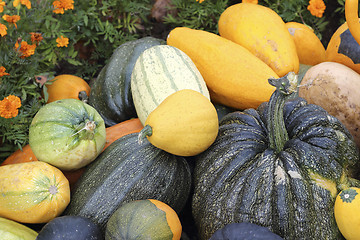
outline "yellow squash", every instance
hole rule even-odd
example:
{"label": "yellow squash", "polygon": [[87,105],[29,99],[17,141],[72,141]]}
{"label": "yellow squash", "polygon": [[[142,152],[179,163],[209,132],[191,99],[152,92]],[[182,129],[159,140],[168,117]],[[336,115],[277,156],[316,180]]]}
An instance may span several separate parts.
{"label": "yellow squash", "polygon": [[35,240],[38,235],[38,233],[29,227],[15,221],[0,217],[0,239],[9,240]]}
{"label": "yellow squash", "polygon": [[7,218],[18,222],[27,223],[45,223],[60,215],[70,202],[70,190],[68,180],[60,170],[45,162],[37,161],[7,165],[0,167],[0,217]]}
{"label": "yellow squash", "polygon": [[295,44],[282,19],[276,12],[269,8],[261,5],[249,3],[238,3],[227,8],[221,15],[218,22],[218,28],[221,36],[241,45],[246,48],[272,68],[280,77],[285,75],[289,72],[293,72],[298,73],[299,67],[299,60],[298,58]]}
{"label": "yellow squash", "polygon": [[172,30],[167,37],[167,44],[178,48],[187,54],[195,64],[203,77],[209,90],[211,101],[217,103],[237,109],[257,108],[261,103],[269,100],[274,88],[268,82],[268,78],[278,78],[278,76],[271,68],[245,48],[240,45],[233,42],[216,34],[201,30],[197,30],[185,27],[179,27]]}
{"label": "yellow squash", "polygon": [[194,156],[204,151],[215,141],[219,128],[217,112],[213,104],[204,95],[194,90],[188,89],[184,89],[176,92],[167,97],[158,107],[149,114],[145,122],[145,126],[141,131],[139,135],[140,140],[146,137],[156,147],[175,155],[184,156]]}

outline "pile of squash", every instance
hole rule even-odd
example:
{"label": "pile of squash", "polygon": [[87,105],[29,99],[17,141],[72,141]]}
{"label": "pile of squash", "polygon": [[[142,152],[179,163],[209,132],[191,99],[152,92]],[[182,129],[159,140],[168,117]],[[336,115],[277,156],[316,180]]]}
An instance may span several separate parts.
{"label": "pile of squash", "polygon": [[[0,165],[0,234],[8,239],[40,240],[45,239],[135,239],[140,236],[144,239],[237,239],[241,237],[248,239],[355,239],[359,236],[360,208],[359,154],[360,138],[359,94],[360,76],[356,67],[345,63],[352,58],[341,50],[339,44],[332,45],[332,41],[347,41],[337,31],[326,50],[313,31],[304,24],[292,22],[285,23],[277,13],[266,7],[251,3],[238,3],[227,8],[219,18],[219,34],[182,27],[173,28],[165,40],[147,37],[125,43],[117,48],[97,77],[89,83],[73,75],[59,75],[46,87],[49,101],[34,117],[29,130],[29,144],[11,155]],[[185,216],[193,221],[196,229],[190,233],[183,228]],[[346,12],[353,11],[354,0],[346,0]],[[349,29],[354,29],[358,21],[349,21]],[[355,40],[352,46],[360,47]]]}

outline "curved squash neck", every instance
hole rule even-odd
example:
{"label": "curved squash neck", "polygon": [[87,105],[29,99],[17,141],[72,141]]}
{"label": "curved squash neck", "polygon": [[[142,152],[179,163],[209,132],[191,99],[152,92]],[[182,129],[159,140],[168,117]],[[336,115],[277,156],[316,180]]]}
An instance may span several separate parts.
{"label": "curved squash neck", "polygon": [[267,118],[267,123],[268,135],[270,146],[273,149],[278,153],[283,150],[284,145],[289,139],[287,131],[285,125],[283,114],[283,110],[285,102],[290,99],[296,97],[298,81],[296,73],[291,72],[286,75],[278,79],[272,78],[269,79],[269,83],[276,88],[269,101],[268,107]]}

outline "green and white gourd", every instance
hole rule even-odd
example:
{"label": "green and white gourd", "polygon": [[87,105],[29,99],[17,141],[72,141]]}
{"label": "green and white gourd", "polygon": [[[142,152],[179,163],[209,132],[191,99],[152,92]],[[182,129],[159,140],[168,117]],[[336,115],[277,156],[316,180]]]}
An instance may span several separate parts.
{"label": "green and white gourd", "polygon": [[205,81],[193,62],[184,52],[172,46],[166,45],[157,45],[147,49],[140,55],[135,64],[131,77],[131,90],[136,111],[139,119],[144,124],[148,115],[168,96],[177,91],[184,89],[191,89],[200,92],[210,100],[210,96]]}

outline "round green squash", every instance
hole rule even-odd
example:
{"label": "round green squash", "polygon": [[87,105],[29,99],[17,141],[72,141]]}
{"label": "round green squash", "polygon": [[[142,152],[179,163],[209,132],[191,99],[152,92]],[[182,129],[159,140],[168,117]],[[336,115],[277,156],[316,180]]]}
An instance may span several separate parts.
{"label": "round green squash", "polygon": [[117,123],[133,118],[138,117],[134,105],[131,90],[131,74],[136,61],[140,54],[147,48],[157,45],[164,44],[164,40],[151,37],[145,37],[135,40],[129,41],[116,48],[108,62],[101,70],[97,78],[90,82],[91,91],[89,98],[89,104],[97,110],[104,119],[106,126],[111,126]]}
{"label": "round green squash", "polygon": [[62,170],[75,170],[85,166],[94,160],[102,151],[106,141],[106,134],[104,121],[96,110],[88,104],[76,99],[64,99],[52,102],[45,105],[37,112],[33,119],[29,129],[29,144],[33,152],[38,160],[46,162],[55,166]]}
{"label": "round green squash", "polygon": [[209,239],[214,232],[228,224],[236,222],[250,222],[267,228],[285,239],[342,239],[334,218],[333,205],[339,190],[359,183],[351,177],[359,162],[359,153],[352,136],[342,123],[319,106],[308,104],[304,99],[296,97],[297,83],[297,75],[291,73],[279,79],[269,79],[270,84],[277,87],[269,102],[263,104],[257,109],[248,109],[242,112],[238,111],[226,115],[220,123],[219,133],[213,145],[195,158],[196,164],[194,171],[194,194],[192,200],[192,210],[201,239]]}
{"label": "round green squash", "polygon": [[132,133],[116,140],[99,155],[95,161],[88,166],[73,189],[71,201],[63,215],[77,215],[89,218],[104,230],[106,223],[114,212],[123,204],[134,200],[147,199],[156,199],[165,203],[177,212],[180,212],[184,206],[190,193],[191,181],[190,167],[185,158],[171,154],[153,146],[146,138],[142,144],[138,144],[138,133]]}

